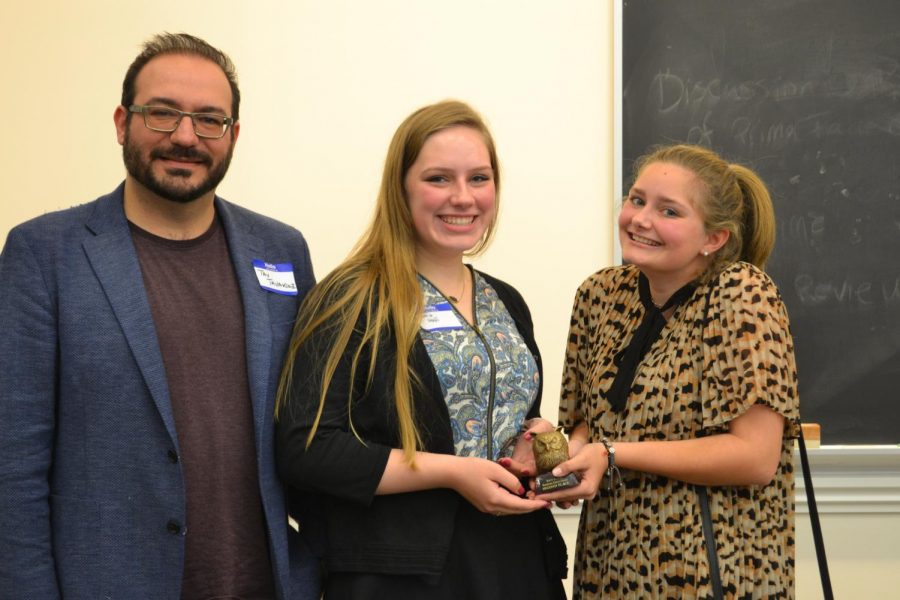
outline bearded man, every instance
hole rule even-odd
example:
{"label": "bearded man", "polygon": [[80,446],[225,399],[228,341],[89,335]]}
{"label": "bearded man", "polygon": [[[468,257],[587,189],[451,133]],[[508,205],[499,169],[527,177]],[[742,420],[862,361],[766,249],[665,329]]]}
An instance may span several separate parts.
{"label": "bearded man", "polygon": [[11,598],[72,599],[319,598],[318,565],[300,534],[290,527],[273,457],[274,399],[281,365],[299,303],[314,281],[307,245],[300,231],[222,200],[214,192],[227,171],[240,131],[240,97],[234,65],[223,52],[188,34],[163,34],[149,40],[127,71],[114,120],[127,172],[124,182],[111,193],[84,205],[35,218],[11,230],[0,258],[0,552],[0,595]]}

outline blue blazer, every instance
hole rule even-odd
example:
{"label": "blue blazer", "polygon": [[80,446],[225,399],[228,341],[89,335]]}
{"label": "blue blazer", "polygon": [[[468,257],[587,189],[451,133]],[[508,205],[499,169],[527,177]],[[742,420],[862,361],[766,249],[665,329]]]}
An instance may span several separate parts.
{"label": "blue blazer", "polygon": [[[10,231],[0,261],[0,598],[88,600],[109,599],[179,599],[184,555],[184,537],[167,529],[169,521],[185,522],[185,490],[180,465],[174,458],[179,450],[164,368],[139,264],[123,209],[123,186],[96,201],[29,221]],[[217,198],[214,205],[223,225],[240,289],[246,321],[246,353],[256,439],[259,481],[276,587],[281,599],[319,598],[318,565],[300,536],[288,526],[284,496],[275,470],[273,444],[274,399],[283,358],[300,300],[315,281],[305,240],[297,230]],[[300,295],[287,297],[261,289],[252,266],[254,258],[274,263],[292,263]]]}

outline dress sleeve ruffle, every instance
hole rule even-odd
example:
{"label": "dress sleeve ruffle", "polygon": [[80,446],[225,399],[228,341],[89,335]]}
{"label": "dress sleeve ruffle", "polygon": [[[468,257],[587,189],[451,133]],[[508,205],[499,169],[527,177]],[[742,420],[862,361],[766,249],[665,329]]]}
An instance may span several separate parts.
{"label": "dress sleeve ruffle", "polygon": [[702,410],[703,428],[706,433],[719,433],[726,430],[729,422],[742,414],[755,404],[765,405],[785,417],[785,437],[790,439],[799,436],[799,401],[797,389],[797,371],[787,312],[774,282],[763,272],[748,263],[737,263],[725,269],[711,284],[706,324],[703,334],[703,355]]}

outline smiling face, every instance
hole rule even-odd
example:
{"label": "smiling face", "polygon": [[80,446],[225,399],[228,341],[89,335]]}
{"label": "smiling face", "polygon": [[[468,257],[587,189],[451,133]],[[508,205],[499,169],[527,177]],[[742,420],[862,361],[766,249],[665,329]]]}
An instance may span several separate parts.
{"label": "smiling face", "polygon": [[[190,117],[183,117],[175,131],[167,133],[154,131],[145,127],[142,115],[129,113],[126,106],[116,108],[115,119],[119,143],[123,145],[123,158],[130,178],[155,195],[174,202],[187,203],[213,192],[227,171],[239,130],[239,123],[233,124],[225,136],[219,139],[207,139],[196,137]],[[138,105],[159,105],[184,111],[216,113],[231,116],[232,92],[224,73],[215,63],[198,56],[186,54],[163,54],[149,61],[136,77],[134,103]]]}
{"label": "smiling face", "polygon": [[475,246],[482,238],[495,215],[495,194],[494,174],[488,150],[480,133],[471,127],[455,126],[436,132],[426,140],[416,160],[408,170],[404,179],[404,186],[416,236],[417,253],[437,258],[458,257]]}
{"label": "smiling face", "polygon": [[648,278],[674,290],[691,281],[702,273],[709,261],[704,252],[713,253],[723,245],[728,236],[724,231],[707,232],[697,201],[703,189],[701,183],[691,171],[672,163],[654,162],[643,168],[624,202],[618,221],[622,255],[625,261],[636,265]]}

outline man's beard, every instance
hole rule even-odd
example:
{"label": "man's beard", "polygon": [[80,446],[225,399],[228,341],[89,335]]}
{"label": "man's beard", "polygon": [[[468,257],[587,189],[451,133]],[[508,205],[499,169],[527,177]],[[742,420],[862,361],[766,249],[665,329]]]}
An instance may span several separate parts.
{"label": "man's beard", "polygon": [[[127,129],[123,146],[123,160],[129,174],[150,191],[163,198],[178,203],[189,203],[215,189],[227,173],[233,153],[233,145],[230,146],[227,155],[215,166],[209,154],[194,149],[173,145],[166,149],[156,148],[150,152],[149,160],[145,161],[141,154],[140,149],[131,144],[130,136]],[[185,184],[191,175],[191,171],[184,169],[166,169],[166,179],[160,179],[152,171],[152,160],[164,158],[184,159],[194,161],[199,165],[205,165],[209,170],[205,179],[192,187]]]}

